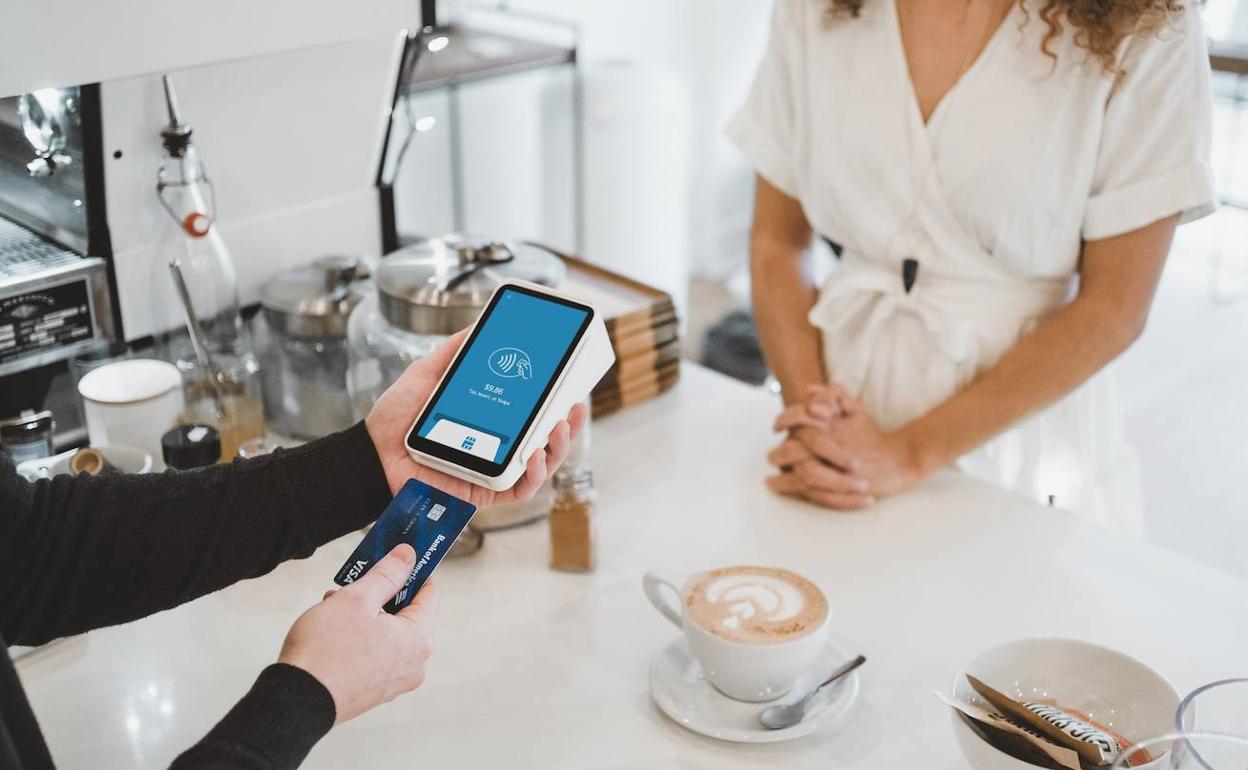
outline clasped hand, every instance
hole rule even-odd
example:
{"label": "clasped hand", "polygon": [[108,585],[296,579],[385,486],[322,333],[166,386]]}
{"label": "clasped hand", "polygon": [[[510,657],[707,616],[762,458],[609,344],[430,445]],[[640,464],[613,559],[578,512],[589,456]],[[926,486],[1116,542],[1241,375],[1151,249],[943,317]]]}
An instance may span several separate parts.
{"label": "clasped hand", "polygon": [[882,430],[861,403],[837,383],[809,387],[801,400],[786,408],[776,419],[773,430],[786,435],[784,441],[767,455],[777,472],[766,480],[768,487],[778,493],[801,498],[829,508],[847,510],[866,508],[880,498],[896,494],[917,484],[921,477],[916,453],[904,430],[889,432]]}

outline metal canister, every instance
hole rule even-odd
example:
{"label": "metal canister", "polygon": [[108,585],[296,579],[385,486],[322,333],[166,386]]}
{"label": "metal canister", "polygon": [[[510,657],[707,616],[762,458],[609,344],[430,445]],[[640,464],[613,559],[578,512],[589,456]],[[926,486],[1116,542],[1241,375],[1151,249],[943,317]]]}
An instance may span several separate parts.
{"label": "metal canister", "polygon": [[53,433],[55,425],[51,411],[23,410],[18,416],[0,419],[0,445],[9,455],[14,465],[29,460],[50,457],[53,453]]}

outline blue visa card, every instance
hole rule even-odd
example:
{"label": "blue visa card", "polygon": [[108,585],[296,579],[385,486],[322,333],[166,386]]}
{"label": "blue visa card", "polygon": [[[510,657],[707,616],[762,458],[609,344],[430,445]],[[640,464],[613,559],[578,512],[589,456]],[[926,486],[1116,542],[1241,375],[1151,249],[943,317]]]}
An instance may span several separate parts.
{"label": "blue visa card", "polygon": [[417,558],[409,577],[400,591],[383,608],[392,614],[406,607],[443,558],[476,511],[476,506],[415,479],[409,479],[381,514],[354,552],[334,578],[335,583],[345,586],[357,580],[401,542],[413,546]]}

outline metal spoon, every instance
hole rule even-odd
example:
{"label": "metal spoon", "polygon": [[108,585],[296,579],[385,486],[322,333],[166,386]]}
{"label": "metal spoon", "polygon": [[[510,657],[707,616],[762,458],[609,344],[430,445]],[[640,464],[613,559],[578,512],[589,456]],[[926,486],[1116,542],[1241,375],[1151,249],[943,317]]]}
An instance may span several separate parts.
{"label": "metal spoon", "polygon": [[492,242],[475,249],[469,248],[461,249],[460,262],[470,265],[445,283],[443,291],[453,291],[470,278],[480,272],[490,267],[507,263],[515,260],[515,255],[505,244],[498,242]]}
{"label": "metal spoon", "polygon": [[866,658],[861,655],[843,666],[805,696],[795,703],[784,705],[777,705],[766,708],[759,714],[759,722],[766,728],[775,730],[787,728],[800,723],[805,716],[806,709],[814,697],[824,688],[855,670],[866,662]]}

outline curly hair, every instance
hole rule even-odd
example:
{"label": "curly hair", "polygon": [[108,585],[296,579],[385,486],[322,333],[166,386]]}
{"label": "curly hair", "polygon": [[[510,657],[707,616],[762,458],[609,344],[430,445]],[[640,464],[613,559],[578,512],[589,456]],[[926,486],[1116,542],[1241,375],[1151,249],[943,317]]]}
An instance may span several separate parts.
{"label": "curly hair", "polygon": [[[1182,0],[1042,0],[1039,16],[1048,28],[1041,45],[1042,51],[1051,58],[1056,58],[1050,46],[1053,41],[1062,35],[1066,24],[1072,26],[1074,42],[1098,60],[1107,71],[1117,72],[1116,57],[1118,46],[1124,38],[1137,32],[1156,30],[1175,18],[1184,10]],[[830,15],[836,17],[857,17],[866,0],[826,0]],[[1030,12],[1025,3],[1023,9],[1026,18],[1030,18]]]}

